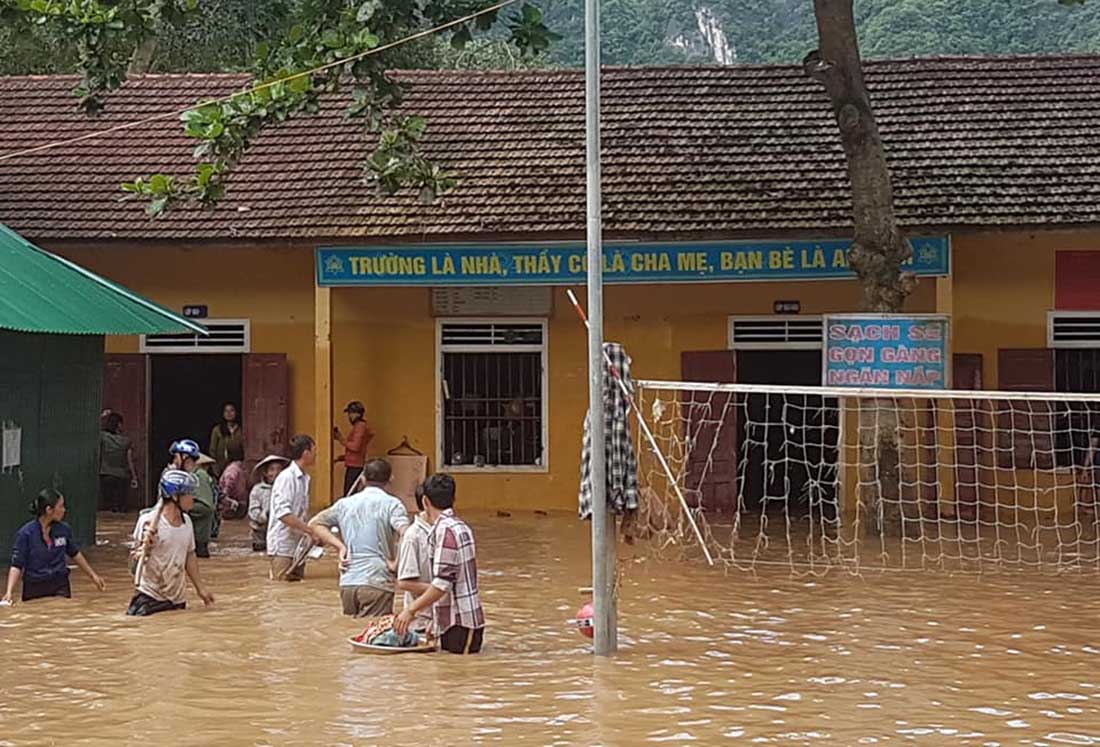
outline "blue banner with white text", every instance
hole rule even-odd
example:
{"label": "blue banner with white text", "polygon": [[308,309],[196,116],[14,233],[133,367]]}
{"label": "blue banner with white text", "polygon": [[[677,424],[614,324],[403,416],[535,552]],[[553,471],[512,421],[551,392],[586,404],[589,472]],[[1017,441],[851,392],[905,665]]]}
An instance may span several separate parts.
{"label": "blue banner with white text", "polygon": [[[584,285],[587,269],[586,247],[579,244],[546,246],[512,245],[425,245],[353,247],[321,247],[316,252],[317,284],[323,286]],[[848,263],[849,240],[808,240],[658,244],[654,243],[610,244],[604,247],[604,281],[610,284],[633,283],[771,281],[851,278],[855,276]],[[946,276],[950,267],[950,242],[948,237],[912,238],[913,256],[906,268],[920,276]]]}

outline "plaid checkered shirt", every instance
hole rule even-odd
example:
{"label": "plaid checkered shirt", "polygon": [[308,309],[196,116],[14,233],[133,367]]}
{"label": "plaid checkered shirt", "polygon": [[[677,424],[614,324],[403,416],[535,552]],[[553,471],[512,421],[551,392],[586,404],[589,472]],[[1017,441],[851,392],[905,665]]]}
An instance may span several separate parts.
{"label": "plaid checkered shirt", "polygon": [[439,518],[433,528],[429,541],[429,546],[433,560],[433,586],[448,594],[434,605],[434,623],[437,635],[441,636],[452,627],[457,626],[473,629],[483,628],[485,624],[484,614],[479,594],[475,543],[473,533],[469,526],[448,509]]}
{"label": "plaid checkered shirt", "polygon": [[[606,470],[608,508],[618,513],[636,510],[638,506],[639,486],[637,472],[637,458],[629,425],[627,399],[605,365],[603,373],[602,396],[604,407]],[[592,500],[591,467],[592,442],[589,427],[589,415],[585,418],[581,471],[581,485],[579,497],[579,512],[581,519],[590,519]],[[634,386],[630,371],[631,359],[622,346],[616,343],[604,343],[604,350],[611,364],[618,373],[630,395],[634,396]]]}

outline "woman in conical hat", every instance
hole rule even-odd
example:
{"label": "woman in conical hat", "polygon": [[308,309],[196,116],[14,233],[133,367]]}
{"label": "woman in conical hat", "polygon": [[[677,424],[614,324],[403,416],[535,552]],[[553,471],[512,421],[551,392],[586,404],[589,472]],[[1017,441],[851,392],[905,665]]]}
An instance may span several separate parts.
{"label": "woman in conical hat", "polygon": [[276,455],[269,455],[255,465],[252,472],[254,478],[259,473],[260,479],[252,489],[249,499],[248,515],[252,536],[252,550],[258,552],[266,552],[266,537],[271,499],[272,486],[279,473],[288,465],[290,460],[284,457]]}

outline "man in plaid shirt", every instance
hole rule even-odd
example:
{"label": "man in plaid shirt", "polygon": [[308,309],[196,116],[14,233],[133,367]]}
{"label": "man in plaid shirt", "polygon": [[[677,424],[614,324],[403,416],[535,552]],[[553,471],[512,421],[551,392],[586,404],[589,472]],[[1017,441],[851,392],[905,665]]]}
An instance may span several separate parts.
{"label": "man in plaid shirt", "polygon": [[433,527],[429,545],[433,559],[431,585],[396,618],[394,628],[404,635],[420,611],[432,607],[435,632],[439,636],[441,648],[452,653],[463,654],[480,652],[483,640],[484,614],[478,589],[476,550],[473,532],[453,511],[456,490],[454,479],[448,474],[436,474],[427,479],[423,487],[425,510]]}

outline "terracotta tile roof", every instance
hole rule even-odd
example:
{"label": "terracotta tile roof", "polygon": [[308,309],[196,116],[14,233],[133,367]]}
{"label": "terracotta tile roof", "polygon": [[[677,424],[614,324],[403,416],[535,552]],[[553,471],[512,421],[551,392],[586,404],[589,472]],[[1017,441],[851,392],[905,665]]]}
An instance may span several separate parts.
{"label": "terracotta tile roof", "polygon": [[[327,101],[320,117],[295,120],[261,137],[233,179],[231,198],[214,211],[183,209],[151,222],[137,203],[120,203],[119,182],[157,170],[183,173],[192,165],[190,143],[174,118],[77,144],[0,163],[0,220],[31,238],[312,238],[428,239],[581,234],[584,228],[583,81],[580,71],[496,73],[442,71],[399,74],[413,86],[406,108],[429,117],[428,155],[462,175],[463,183],[439,205],[422,207],[413,195],[379,198],[360,182],[364,151],[358,123],[343,118],[344,102]],[[604,78],[604,163],[606,226],[610,235],[702,235],[844,230],[850,221],[842,154],[823,92],[796,67],[610,68]],[[1100,223],[1100,55],[1039,58],[963,58],[873,62],[868,67],[869,84],[888,149],[901,219],[910,227],[1049,226]],[[107,114],[92,121],[77,111],[70,77],[0,77],[0,154],[163,112],[239,88],[244,78],[224,75],[139,76],[108,100]]]}

